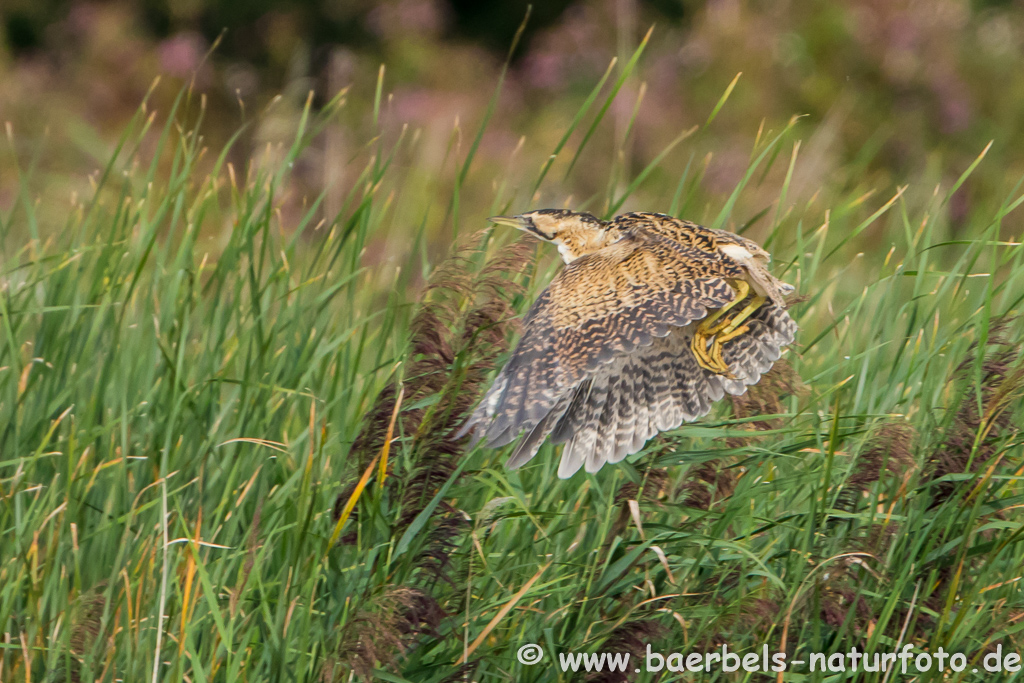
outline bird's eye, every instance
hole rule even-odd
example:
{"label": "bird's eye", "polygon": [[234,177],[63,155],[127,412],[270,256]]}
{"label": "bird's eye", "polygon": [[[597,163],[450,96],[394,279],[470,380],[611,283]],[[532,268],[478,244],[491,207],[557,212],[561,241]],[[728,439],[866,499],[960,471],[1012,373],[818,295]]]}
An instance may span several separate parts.
{"label": "bird's eye", "polygon": [[[526,217],[526,223],[524,227],[526,230],[533,233],[542,239],[548,241],[554,240],[555,234],[543,229],[537,223],[536,219],[532,217]],[[541,222],[550,225],[550,221],[543,221]]]}

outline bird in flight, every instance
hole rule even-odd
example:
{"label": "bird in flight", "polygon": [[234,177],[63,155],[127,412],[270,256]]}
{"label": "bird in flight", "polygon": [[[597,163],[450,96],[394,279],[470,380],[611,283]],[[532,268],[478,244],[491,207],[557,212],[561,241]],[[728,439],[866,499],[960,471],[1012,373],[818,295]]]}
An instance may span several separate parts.
{"label": "bird in flight", "polygon": [[794,338],[796,325],[786,310],[784,296],[795,289],[769,274],[770,254],[750,239],[658,213],[627,213],[607,222],[587,213],[547,208],[511,217],[492,217],[491,222],[514,226],[556,246],[566,265],[536,300],[525,317],[523,334],[509,359],[456,438],[471,432],[490,447],[504,446],[526,432],[506,465],[516,469],[532,459],[548,435],[554,444],[565,443],[557,475],[567,479],[582,467],[591,473],[641,450],[648,439],[705,415],[724,394],[740,395],[760,380]]}

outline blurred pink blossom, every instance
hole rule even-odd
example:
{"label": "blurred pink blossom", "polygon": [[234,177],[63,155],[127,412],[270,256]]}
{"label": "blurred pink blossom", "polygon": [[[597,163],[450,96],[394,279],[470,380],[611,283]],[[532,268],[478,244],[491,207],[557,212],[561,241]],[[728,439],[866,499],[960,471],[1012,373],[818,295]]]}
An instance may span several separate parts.
{"label": "blurred pink blossom", "polygon": [[199,33],[192,31],[182,31],[160,42],[158,46],[158,55],[161,71],[175,77],[184,79],[189,78],[194,74],[200,65],[207,48],[205,40]]}
{"label": "blurred pink blossom", "polygon": [[398,0],[397,2],[381,3],[374,7],[367,19],[368,27],[380,37],[393,38],[404,35],[421,35],[436,36],[443,31],[447,23],[447,7],[437,0]]}

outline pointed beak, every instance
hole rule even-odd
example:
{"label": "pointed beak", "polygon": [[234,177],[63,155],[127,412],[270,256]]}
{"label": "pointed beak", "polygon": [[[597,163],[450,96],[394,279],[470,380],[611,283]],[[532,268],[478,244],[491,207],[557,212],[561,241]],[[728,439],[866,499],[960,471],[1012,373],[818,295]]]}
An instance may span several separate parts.
{"label": "pointed beak", "polygon": [[544,241],[552,241],[554,237],[542,233],[537,227],[532,217],[523,215],[518,215],[514,216],[495,216],[488,219],[491,222],[496,224],[510,226],[528,233]]}
{"label": "pointed beak", "polygon": [[520,217],[514,216],[493,216],[488,219],[490,222],[501,225],[505,225],[522,230],[528,229],[528,223]]}

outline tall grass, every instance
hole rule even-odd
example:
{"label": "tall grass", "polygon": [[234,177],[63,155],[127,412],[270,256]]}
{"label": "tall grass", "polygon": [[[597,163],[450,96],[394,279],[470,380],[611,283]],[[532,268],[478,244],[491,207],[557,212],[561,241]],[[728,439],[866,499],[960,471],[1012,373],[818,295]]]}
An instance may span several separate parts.
{"label": "tall grass", "polygon": [[[341,95],[315,115],[307,105],[291,140],[241,169],[229,163],[230,150],[207,151],[200,135],[202,107],[187,91],[159,120],[142,107],[96,181],[92,196],[72,206],[59,232],[39,225],[27,166],[21,196],[0,222],[0,615],[0,679],[7,681],[325,681],[562,680],[554,654],[572,651],[699,651],[727,645],[741,654],[767,646],[806,661],[808,652],[891,651],[902,645],[965,652],[972,663],[956,680],[983,680],[970,670],[1000,641],[1005,651],[1024,651],[1021,398],[1024,382],[1018,313],[1024,294],[1021,245],[1005,236],[1021,197],[1015,187],[1002,205],[977,211],[951,240],[945,206],[956,187],[900,189],[883,198],[823,177],[816,198],[789,199],[804,123],[752,139],[751,165],[732,197],[711,197],[701,187],[702,161],[693,158],[672,193],[647,206],[758,236],[775,252],[777,274],[798,287],[799,344],[751,396],[719,406],[710,418],[661,436],[622,465],[561,482],[551,445],[520,471],[503,470],[504,454],[449,439],[505,355],[520,313],[557,267],[548,253],[535,263],[532,247],[468,212],[466,196],[487,196],[492,212],[530,208],[538,187],[557,194],[559,172],[570,173],[635,64],[634,58],[596,87],[544,165],[524,184],[474,175],[475,142],[457,161],[451,195],[402,194],[404,136],[371,140],[372,156],[336,216],[324,214],[321,196],[299,206],[285,192],[291,172],[345,102]],[[400,269],[366,266],[374,239],[403,201],[402,214],[444,212],[456,229],[451,245],[431,244],[423,223],[406,231],[411,261]],[[622,156],[611,164],[607,191],[583,203],[600,214],[621,210],[659,164],[632,170]],[[754,187],[778,189],[774,205],[748,213],[744,196]],[[539,666],[520,665],[515,654],[524,643],[539,643],[548,654]],[[705,674],[707,680],[747,680],[742,672]],[[853,680],[896,680],[891,675],[858,673]],[[787,680],[824,680],[803,670]]]}

